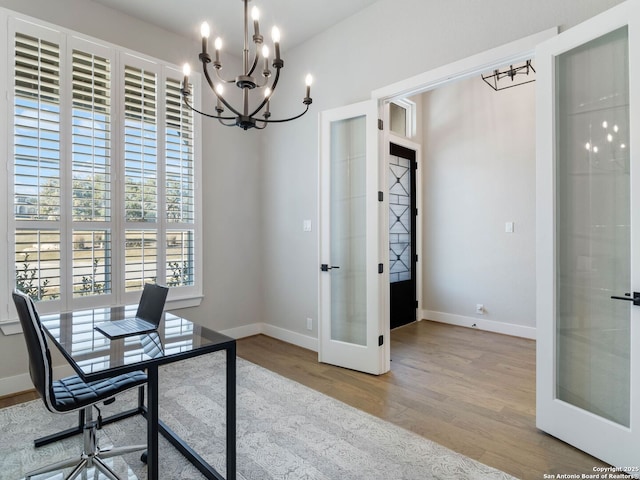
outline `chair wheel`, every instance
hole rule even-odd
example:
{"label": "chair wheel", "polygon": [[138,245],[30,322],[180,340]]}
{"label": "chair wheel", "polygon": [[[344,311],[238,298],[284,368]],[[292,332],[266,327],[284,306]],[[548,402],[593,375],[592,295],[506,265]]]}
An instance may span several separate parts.
{"label": "chair wheel", "polygon": [[147,462],[147,452],[145,452],[147,451],[143,452],[140,458],[141,461],[146,464]]}

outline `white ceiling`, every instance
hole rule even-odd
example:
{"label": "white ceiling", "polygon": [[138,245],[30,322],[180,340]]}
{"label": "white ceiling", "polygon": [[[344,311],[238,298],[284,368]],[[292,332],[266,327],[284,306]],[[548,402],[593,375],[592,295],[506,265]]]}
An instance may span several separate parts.
{"label": "white ceiling", "polygon": [[[200,38],[200,24],[206,20],[211,26],[211,42],[217,35],[221,37],[232,53],[240,56],[243,43],[243,0],[93,0],[99,3],[137,18],[187,37]],[[379,0],[249,0],[249,12],[255,4],[260,10],[260,32],[270,44],[270,33],[273,25],[277,25],[281,32],[281,47],[285,50],[301,43]],[[249,18],[249,42],[253,33],[251,18]]]}

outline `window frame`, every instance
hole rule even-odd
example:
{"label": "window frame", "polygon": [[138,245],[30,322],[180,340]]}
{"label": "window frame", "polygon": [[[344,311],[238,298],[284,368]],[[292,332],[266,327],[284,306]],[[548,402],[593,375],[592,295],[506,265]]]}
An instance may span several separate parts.
{"label": "window frame", "polygon": [[[165,284],[170,273],[165,259],[167,231],[189,228],[193,233],[193,285],[171,288],[166,308],[179,308],[199,305],[203,296],[202,248],[202,168],[201,117],[193,114],[193,222],[169,222],[165,211],[167,155],[166,121],[167,99],[165,95],[166,80],[181,81],[183,77],[180,67],[159,59],[5,9],[0,8],[0,23],[8,26],[6,36],[0,37],[0,65],[5,65],[5,73],[0,73],[0,91],[6,92],[0,100],[0,115],[7,120],[6,128],[0,128],[0,144],[6,145],[5,164],[6,175],[0,181],[7,195],[0,195],[0,246],[6,253],[7,271],[0,276],[0,329],[17,322],[10,294],[15,287],[15,228],[40,228],[39,221],[17,223],[14,212],[14,164],[15,40],[17,32],[59,44],[60,54],[60,159],[68,159],[61,167],[60,179],[62,216],[58,224],[61,235],[60,256],[60,288],[66,292],[57,299],[38,302],[38,308],[41,314],[85,308],[125,305],[138,302],[141,290],[126,291],[124,269],[126,263],[124,241],[127,224],[124,217],[124,113],[125,66],[143,66],[156,72],[156,153],[158,196],[156,222],[148,224],[141,222],[133,228],[145,229],[152,225],[157,237],[157,262],[159,283]],[[74,49],[108,58],[111,62],[111,143],[110,147],[111,219],[106,222],[74,222],[71,214],[72,186],[71,153],[72,143],[72,54]],[[76,229],[90,230],[110,228],[112,237],[111,268],[114,273],[111,292],[103,295],[74,296],[72,282],[74,223]],[[200,100],[200,76],[196,73],[190,76],[193,99],[198,109]]]}

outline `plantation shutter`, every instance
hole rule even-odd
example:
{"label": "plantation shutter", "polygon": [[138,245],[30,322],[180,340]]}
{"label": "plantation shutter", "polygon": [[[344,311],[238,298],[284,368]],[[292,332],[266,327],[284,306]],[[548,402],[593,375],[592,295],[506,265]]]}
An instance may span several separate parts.
{"label": "plantation shutter", "polygon": [[72,260],[74,296],[109,294],[112,290],[112,272],[111,177],[111,64],[110,59],[74,48],[71,54],[72,70],[72,108],[71,112],[72,132],[72,203],[73,245]]}
{"label": "plantation shutter", "polygon": [[56,43],[17,32],[15,38],[14,89],[14,179],[13,212],[16,226],[14,236],[16,271],[16,286],[24,292],[37,299],[54,299],[59,295],[60,287],[59,267],[60,263],[61,170],[60,159],[60,47]]}
{"label": "plantation shutter", "polygon": [[124,165],[124,187],[125,191],[124,208],[126,225],[125,236],[126,279],[125,290],[140,290],[146,282],[163,282],[158,277],[158,209],[158,189],[159,167],[158,160],[157,73],[139,66],[124,65]]}
{"label": "plantation shutter", "polygon": [[181,99],[181,81],[167,77],[165,84],[166,107],[166,132],[165,136],[166,168],[165,192],[166,204],[166,220],[168,224],[166,235],[166,256],[167,286],[194,285],[194,226],[195,220],[194,211],[195,197],[193,112],[185,106]]}

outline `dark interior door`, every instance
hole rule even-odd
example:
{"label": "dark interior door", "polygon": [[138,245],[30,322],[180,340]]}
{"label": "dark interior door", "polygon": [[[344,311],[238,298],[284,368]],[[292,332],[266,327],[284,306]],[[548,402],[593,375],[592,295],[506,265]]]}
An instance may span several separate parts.
{"label": "dark interior door", "polygon": [[416,151],[390,142],[389,203],[390,287],[390,325],[392,329],[415,321],[417,308],[416,279],[416,194],[415,176],[416,164]]}

